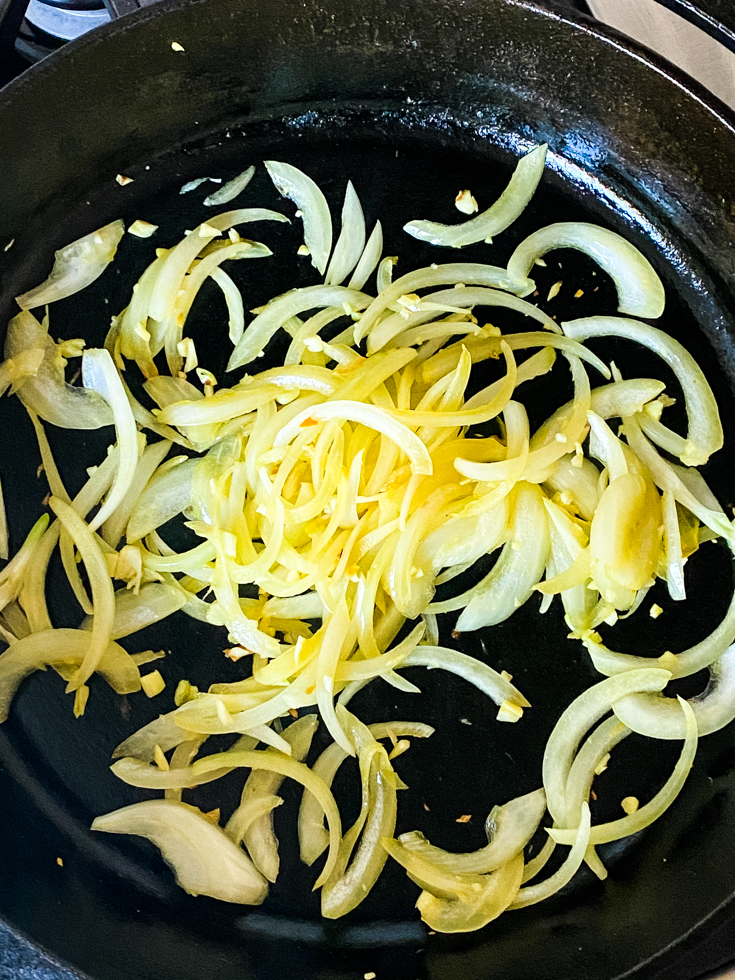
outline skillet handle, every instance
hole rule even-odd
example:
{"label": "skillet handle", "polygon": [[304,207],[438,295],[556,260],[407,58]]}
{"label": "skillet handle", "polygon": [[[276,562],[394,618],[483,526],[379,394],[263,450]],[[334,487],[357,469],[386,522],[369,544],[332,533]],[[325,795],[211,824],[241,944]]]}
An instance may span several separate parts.
{"label": "skillet handle", "polygon": [[731,0],[656,0],[659,4],[671,10],[699,28],[735,54],[735,6]]}

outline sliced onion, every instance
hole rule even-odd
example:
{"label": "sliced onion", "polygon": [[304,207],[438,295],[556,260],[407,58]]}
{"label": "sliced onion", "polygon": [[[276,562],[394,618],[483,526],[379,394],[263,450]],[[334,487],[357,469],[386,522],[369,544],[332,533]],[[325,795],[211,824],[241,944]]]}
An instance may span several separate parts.
{"label": "sliced onion", "polygon": [[132,480],[127,492],[115,511],[105,522],[102,528],[102,538],[113,547],[117,546],[123,536],[131,514],[143,490],[171,448],[171,443],[165,439],[147,446],[138,459]]}
{"label": "sliced onion", "polygon": [[534,194],[544,170],[547,148],[547,144],[542,144],[520,159],[508,185],[496,202],[486,211],[461,224],[452,226],[424,220],[410,222],[404,226],[404,231],[416,238],[437,245],[459,248],[476,242],[487,241],[508,228],[524,211]]}
{"label": "sliced onion", "polygon": [[380,349],[407,330],[417,327],[436,317],[436,309],[425,310],[421,307],[426,303],[449,306],[461,309],[473,308],[479,306],[510,309],[542,323],[544,327],[559,333],[559,329],[554,321],[536,306],[509,293],[496,289],[480,287],[465,286],[430,293],[418,304],[419,310],[406,318],[399,313],[387,317],[373,328],[368,337],[368,349],[371,354]]}
{"label": "sliced onion", "polygon": [[498,267],[473,263],[451,263],[417,270],[401,277],[385,289],[374,299],[361,318],[355,330],[355,339],[358,343],[367,336],[379,321],[382,314],[403,295],[413,293],[418,289],[461,282],[467,285],[496,287],[515,294],[526,295],[533,290],[533,284],[524,276],[517,280]]}
{"label": "sliced onion", "polygon": [[[49,665],[81,664],[91,646],[91,633],[82,630],[56,629],[33,633],[16,641],[0,656],[0,722],[7,720],[11,702],[23,680],[33,672]],[[119,694],[128,694],[140,690],[140,675],[137,667],[125,650],[116,643],[108,642],[95,668]]]}
{"label": "sliced onion", "polygon": [[578,745],[588,730],[619,700],[632,692],[662,691],[672,676],[669,671],[653,668],[626,672],[596,683],[572,702],[559,718],[546,744],[543,762],[543,782],[547,797],[547,806],[556,824],[562,827],[567,826],[566,789],[568,776]]}
{"label": "sliced onion", "polygon": [[118,450],[118,469],[110,491],[103,505],[90,523],[90,530],[94,531],[103,524],[123,500],[134,478],[138,459],[138,447],[137,428],[130,405],[109,352],[105,349],[85,350],[82,361],[82,376],[84,387],[97,392],[108,404],[112,413],[116,431]]}
{"label": "sliced onion", "polygon": [[[651,737],[671,740],[685,738],[687,733],[687,723],[681,713],[678,699],[650,694],[637,694],[625,697],[613,704],[613,709],[620,720],[635,732]],[[710,734],[721,729],[735,718],[735,645],[729,647],[723,656],[709,666],[710,678],[706,688],[701,694],[689,700],[700,736]],[[624,677],[628,674],[621,674],[617,677]]]}
{"label": "sliced onion", "polygon": [[512,279],[521,279],[528,276],[535,262],[549,251],[562,248],[576,249],[588,255],[612,278],[617,290],[620,313],[654,319],[660,317],[663,312],[665,301],[663,284],[650,263],[635,246],[614,232],[593,224],[581,222],[559,222],[545,227],[533,233],[518,246],[508,262],[508,273]]}
{"label": "sliced onion", "polygon": [[[137,632],[166,618],[183,607],[186,601],[181,591],[162,583],[147,583],[142,586],[137,594],[126,589],[115,591],[115,611],[111,634],[113,641]],[[92,628],[94,616],[87,616],[80,625],[80,629],[87,630]]]}
{"label": "sliced onion", "polygon": [[28,310],[40,307],[75,294],[96,280],[113,260],[119,243],[125,232],[124,221],[117,220],[67,245],[56,251],[53,268],[48,278],[42,284],[15,298],[22,310]]}
{"label": "sliced onion", "polygon": [[351,278],[347,286],[352,289],[362,290],[369,277],[375,269],[379,262],[383,246],[383,237],[381,221],[377,220]]}
{"label": "sliced onion", "polygon": [[311,255],[313,264],[322,275],[325,273],[332,245],[332,224],[330,211],[324,195],[316,183],[306,174],[290,164],[270,160],[265,162],[265,166],[276,188],[281,195],[293,201],[302,213],[304,232],[304,241]]}
{"label": "sliced onion", "polygon": [[441,899],[424,890],[416,902],[422,918],[433,931],[449,933],[460,933],[472,931],[483,927],[498,916],[509,907],[513,907],[514,900],[518,894],[523,872],[523,854],[518,855],[492,874],[485,876],[485,886],[479,890],[475,898],[469,901]]}
{"label": "sliced onion", "polygon": [[711,454],[722,447],[724,439],[718,408],[710,386],[699,366],[689,352],[679,343],[663,331],[644,323],[617,317],[592,317],[585,319],[564,322],[563,328],[566,335],[581,341],[596,337],[616,336],[638,342],[660,356],[673,370],[681,386],[686,403],[688,419],[687,448],[681,457],[686,465],[701,465],[707,462]]}
{"label": "sliced onion", "polygon": [[271,749],[260,751],[234,750],[214,754],[197,760],[185,769],[162,771],[151,766],[140,764],[134,759],[123,759],[113,765],[112,770],[129,784],[154,788],[187,788],[215,779],[235,768],[261,769],[281,774],[294,779],[316,796],[327,818],[330,838],[330,851],[327,861],[317,882],[317,887],[321,887],[332,872],[337,860],[341,828],[339,812],[333,797],[326,784],[305,765]]}
{"label": "sliced onion", "polygon": [[457,621],[456,630],[462,632],[499,623],[510,617],[529,597],[542,576],[546,565],[550,544],[548,523],[541,490],[533,484],[520,483],[514,500],[510,539],[504,546],[499,559],[489,574],[474,588],[470,599]]}
{"label": "sliced onion", "polygon": [[230,202],[242,192],[248,185],[252,179],[255,173],[255,166],[250,166],[244,171],[233,178],[216,191],[206,197],[202,203],[206,206],[219,206]]}
{"label": "sliced onion", "polygon": [[113,423],[112,410],[96,392],[67,384],[64,378],[64,367],[57,346],[30,312],[24,311],[10,321],[5,342],[5,357],[17,358],[23,351],[41,349],[45,351],[44,358],[34,377],[29,377],[18,391],[18,397],[25,406],[46,421],[64,428],[93,429]]}
{"label": "sliced onion", "polygon": [[382,837],[392,837],[395,830],[397,811],[397,781],[384,749],[380,746],[375,753],[370,745],[367,749],[371,762],[367,782],[366,816],[359,845],[350,865],[344,870],[337,865],[331,876],[326,880],[322,893],[321,911],[323,916],[332,919],[342,916],[355,908],[369,893],[383,869],[387,855],[380,842]]}
{"label": "sliced onion", "polygon": [[245,324],[243,300],[240,291],[229,275],[219,267],[215,267],[208,275],[220,286],[227,305],[229,317],[229,337],[233,345],[237,344],[243,333]]}
{"label": "sliced onion", "polygon": [[351,181],[348,180],[342,212],[342,228],[325,276],[325,283],[331,285],[340,284],[353,271],[363,252],[366,234],[363,212],[360,202]]}
{"label": "sliced onion", "polygon": [[720,508],[716,511],[703,504],[682,479],[681,469],[671,464],[661,456],[643,434],[635,418],[631,417],[625,421],[624,429],[628,443],[638,458],[649,470],[658,487],[664,491],[670,491],[676,501],[693,514],[704,524],[717,534],[725,538],[732,546],[735,542],[735,533],[732,522],[727,519]]}
{"label": "sliced onion", "polygon": [[[679,711],[682,723],[684,742],[679,759],[671,775],[662,788],[649,802],[631,814],[617,820],[595,826],[591,830],[589,843],[593,845],[608,843],[636,833],[649,826],[664,813],[677,797],[682,788],[691,769],[698,745],[698,735],[696,715],[689,702],[679,699],[670,699]],[[576,831],[551,829],[548,834],[558,843],[567,844],[573,843]]]}
{"label": "sliced onion", "polygon": [[[316,799],[307,791],[303,796],[299,816],[299,835],[301,858],[304,863],[311,866],[328,845],[328,834],[324,827],[324,812]],[[411,737],[426,738],[433,734],[434,729],[424,723],[395,721],[369,725],[369,732],[374,739]],[[314,774],[322,779],[328,787],[332,786],[333,781],[340,766],[351,755],[336,742],[323,751],[312,767]]]}
{"label": "sliced onion", "polygon": [[81,665],[69,685],[68,690],[77,690],[92,674],[97,668],[111,638],[115,604],[113,589],[103,554],[91,529],[77,514],[70,505],[53,496],[49,501],[49,505],[59,519],[64,530],[68,532],[80,554],[89,578],[95,615],[88,648]]}
{"label": "sliced onion", "polygon": [[370,301],[370,297],[356,290],[341,286],[324,285],[304,287],[290,292],[276,299],[248,325],[228,361],[227,370],[231,371],[254,360],[279,329],[291,318],[312,309],[334,306],[341,307],[346,303],[354,310],[363,309]]}
{"label": "sliced onion", "polygon": [[380,408],[351,401],[336,400],[319,405],[314,405],[300,413],[279,431],[274,442],[274,446],[286,445],[297,435],[308,420],[323,421],[330,419],[340,419],[358,422],[382,433],[392,440],[409,457],[414,473],[431,475],[433,469],[431,459],[423,442],[404,425],[397,421]]}
{"label": "sliced onion", "polygon": [[499,705],[506,701],[510,702],[519,707],[530,707],[530,704],[520,691],[503,676],[488,665],[478,660],[446,647],[434,647],[428,645],[417,647],[402,660],[401,667],[424,666],[430,669],[440,668],[454,673],[475,686]]}
{"label": "sliced onion", "polygon": [[574,843],[565,861],[555,874],[542,882],[521,888],[516,897],[510,905],[510,908],[522,908],[542,901],[554,894],[569,883],[585,859],[590,837],[590,828],[591,818],[588,804],[584,802],[581,809],[581,817],[578,829],[575,836]]}
{"label": "sliced onion", "polygon": [[[277,794],[283,779],[283,775],[258,769],[250,774],[244,786],[239,804],[227,824],[225,831],[236,843],[243,842],[255,865],[269,881],[275,882],[279,869],[278,842],[274,834],[272,809],[244,825],[245,811],[250,811],[256,799],[273,797]],[[291,747],[292,757],[298,762],[303,762],[308,753],[314,733],[319,721],[317,715],[306,715],[293,723],[284,731],[284,737]]]}
{"label": "sliced onion", "polygon": [[474,852],[462,853],[449,852],[433,845],[419,832],[403,834],[398,838],[405,850],[424,858],[435,866],[456,875],[485,874],[496,870],[522,851],[535,833],[546,810],[546,798],[542,788],[531,793],[516,798],[503,805],[493,808],[485,823],[490,843]]}
{"label": "sliced onion", "polygon": [[268,889],[267,883],[241,848],[237,846],[199,810],[186,804],[172,800],[150,800],[117,810],[95,819],[90,829],[102,832],[130,834],[145,837],[157,846],[167,864],[173,869],[178,885],[191,895],[205,895],[224,901],[240,904],[259,905],[265,899]]}
{"label": "sliced onion", "polygon": [[160,475],[154,475],[140,495],[132,511],[126,530],[127,543],[134,543],[186,509],[190,505],[193,473],[199,460],[191,459],[165,471]]}

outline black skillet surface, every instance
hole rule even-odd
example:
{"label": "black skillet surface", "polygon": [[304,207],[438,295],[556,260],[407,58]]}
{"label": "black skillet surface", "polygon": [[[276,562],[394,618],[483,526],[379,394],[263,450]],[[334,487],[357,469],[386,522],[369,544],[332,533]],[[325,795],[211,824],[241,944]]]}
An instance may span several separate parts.
{"label": "black skillet surface", "polygon": [[[299,164],[319,180],[336,210],[347,176],[354,180],[369,219],[384,221],[387,253],[399,253],[403,269],[445,257],[400,233],[404,221],[424,214],[452,220],[455,190],[469,185],[485,206],[504,186],[517,153],[544,139],[551,145],[550,167],[532,207],[493,247],[468,248],[461,257],[503,264],[518,239],[547,221],[588,217],[625,233],[651,258],[665,279],[669,300],[661,325],[695,349],[722,402],[725,425],[732,434],[732,174],[735,143],[729,121],[643,58],[590,30],[522,3],[494,2],[388,6],[382,3],[314,5],[290,2],[244,7],[229,0],[169,4],[98,33],[11,86],[0,102],[3,180],[0,184],[0,243],[16,238],[3,257],[1,315],[7,320],[15,293],[43,277],[52,249],[114,217],[145,218],[161,226],[148,243],[126,236],[115,263],[91,290],[52,309],[51,333],[100,340],[156,245],[170,243],[205,215],[203,189],[181,198],[179,185],[197,175],[227,176],[268,156]],[[41,673],[26,684],[0,734],[0,913],[12,926],[97,980],[311,977],[475,978],[608,980],[624,976],[649,977],[724,919],[734,892],[735,748],[730,730],[705,739],[682,797],[652,831],[603,852],[611,873],[604,886],[582,873],[567,891],[539,907],[509,914],[478,934],[460,937],[429,936],[412,908],[417,891],[390,865],[364,906],[336,924],[320,921],[310,873],[298,865],[293,826],[298,796],[288,786],[277,818],[283,874],[263,908],[246,910],[180,894],[152,847],[131,839],[92,836],[87,829],[96,814],[143,797],[108,774],[109,752],[125,735],[172,705],[171,692],[182,675],[199,685],[239,675],[222,656],[223,633],[189,620],[175,620],[133,640],[131,650],[162,646],[173,651],[161,667],[168,691],[149,703],[141,694],[124,702],[95,682],[86,716],[76,723],[58,677]],[[400,799],[399,832],[418,827],[443,846],[466,849],[481,845],[483,817],[494,803],[538,786],[542,746],[560,710],[595,678],[584,653],[567,639],[558,611],[541,619],[533,602],[500,628],[458,640],[459,647],[510,671],[534,706],[516,726],[497,725],[486,703],[458,679],[418,670],[406,672],[425,692],[419,698],[374,685],[353,702],[364,720],[420,717],[438,728],[428,744],[416,743],[398,765],[410,788]],[[654,626],[646,614],[617,627],[614,644],[623,649],[680,649],[702,637],[725,611],[732,579],[729,558],[712,544],[691,561],[689,607],[675,610],[660,590],[654,596],[666,610]],[[46,494],[28,424],[12,399],[3,401],[1,470],[16,548]],[[677,746],[629,738],[598,785],[599,819],[614,813],[621,796],[654,793],[671,769]],[[316,281],[304,260],[296,257],[298,231],[263,225],[253,235],[273,246],[276,259],[232,269],[251,306],[294,284]],[[575,254],[561,253],[538,277],[541,298],[558,278],[565,284],[548,309],[563,318],[615,310],[612,285]],[[197,307],[191,327],[204,362],[218,374],[226,355],[224,311],[214,290]],[[51,433],[64,475],[74,488],[110,435]],[[562,368],[547,382],[533,384],[532,424],[570,390]],[[663,373],[658,363],[622,346],[598,347],[627,371]],[[232,807],[238,782],[230,778],[191,795],[198,805]],[[727,456],[723,452],[705,472],[726,506],[733,503]],[[75,625],[79,617],[57,574],[51,610],[57,625]],[[261,172],[241,201],[286,209]],[[355,787],[348,774],[339,790],[348,820]],[[123,189],[114,182],[117,172],[135,178]]]}

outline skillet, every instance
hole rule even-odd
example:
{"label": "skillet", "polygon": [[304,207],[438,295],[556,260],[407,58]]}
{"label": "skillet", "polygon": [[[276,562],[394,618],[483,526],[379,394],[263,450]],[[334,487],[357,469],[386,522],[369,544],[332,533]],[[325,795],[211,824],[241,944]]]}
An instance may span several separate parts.
{"label": "skillet", "polygon": [[[370,218],[380,217],[406,268],[437,256],[400,235],[401,225],[465,186],[481,187],[489,202],[501,189],[518,154],[542,140],[550,143],[550,165],[536,200],[493,252],[462,253],[471,259],[503,262],[519,239],[547,220],[594,219],[631,237],[663,274],[669,299],[662,325],[695,350],[721,401],[726,429],[733,432],[733,274],[735,137],[731,117],[694,86],[686,87],[653,58],[609,33],[521,0],[408,3],[276,0],[268,5],[231,0],[165,1],[94,33],[11,85],[0,97],[0,245],[15,242],[1,257],[0,323],[12,315],[12,297],[45,276],[52,250],[115,217],[146,217],[172,242],[202,211],[177,190],[188,179],[209,174],[228,176],[271,155],[298,164],[320,180],[334,209],[348,176],[354,180]],[[604,886],[583,875],[551,902],[504,917],[480,933],[462,937],[429,936],[412,909],[416,894],[390,866],[366,904],[342,922],[322,923],[287,820],[279,822],[284,882],[261,909],[244,910],[180,894],[153,850],[134,840],[92,837],[87,828],[95,815],[139,798],[108,773],[110,750],[129,732],[172,705],[139,697],[124,703],[96,684],[85,719],[76,723],[56,678],[38,674],[25,686],[0,734],[0,914],[12,927],[95,980],[311,977],[475,978],[604,980],[651,977],[727,918],[735,886],[735,746],[729,729],[705,740],[678,804],[648,834],[602,853],[611,873]],[[407,674],[423,688],[422,698],[371,692],[354,707],[368,721],[400,716],[425,720],[438,728],[433,744],[412,747],[401,773],[411,787],[402,800],[400,831],[419,827],[442,845],[466,850],[482,844],[482,818],[494,803],[537,786],[541,748],[559,710],[595,678],[584,655],[565,639],[561,617],[523,610],[500,628],[459,642],[468,653],[498,655],[535,706],[524,727],[494,725],[483,701],[444,677]],[[622,623],[615,642],[681,649],[713,627],[728,603],[732,577],[728,556],[714,547],[708,561],[692,562],[689,611],[670,608],[658,623]],[[17,547],[46,493],[27,423],[13,400],[3,400],[1,472],[11,521],[12,547]],[[149,254],[127,237],[109,276],[53,311],[52,333],[100,341]],[[199,684],[228,678],[212,631],[188,620],[160,624],[144,641],[174,651],[161,668],[171,690],[182,675]],[[608,794],[656,792],[670,770],[676,747],[638,742],[627,748]],[[108,435],[51,433],[64,476],[72,486]],[[247,282],[251,306],[310,274],[287,256]],[[604,282],[592,306],[562,298],[560,317],[614,309],[610,284]],[[705,472],[726,506],[733,504],[727,449]],[[75,615],[60,583],[53,588],[52,613],[59,625],[75,625]],[[591,268],[560,253],[563,272],[582,287],[590,284]],[[261,172],[250,199],[279,206]],[[212,369],[226,353],[212,330]],[[193,330],[208,330],[207,311],[201,310]],[[126,188],[114,182],[118,172],[135,178]],[[476,815],[468,826],[454,823],[462,812]],[[550,393],[538,390],[539,418]],[[284,814],[298,803],[287,788]]]}

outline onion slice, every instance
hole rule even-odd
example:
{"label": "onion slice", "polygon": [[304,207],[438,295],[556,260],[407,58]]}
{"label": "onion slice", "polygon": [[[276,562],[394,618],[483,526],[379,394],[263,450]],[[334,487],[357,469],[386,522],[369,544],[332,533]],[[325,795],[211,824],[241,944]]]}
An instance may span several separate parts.
{"label": "onion slice", "polygon": [[252,179],[255,173],[255,166],[250,166],[244,171],[233,178],[203,200],[204,206],[219,206],[230,202],[242,192],[248,185]]}
{"label": "onion slice", "polygon": [[[690,704],[679,697],[672,700],[682,716],[681,720],[684,731],[684,742],[680,756],[671,775],[659,792],[646,804],[633,813],[614,821],[594,826],[590,833],[589,844],[594,846],[621,839],[635,833],[647,827],[660,817],[676,798],[681,790],[692,767],[698,744],[698,733],[695,712]],[[576,830],[560,830],[555,828],[548,831],[551,838],[557,843],[572,844],[576,835]]]}
{"label": "onion slice", "polygon": [[633,692],[654,692],[662,690],[671,678],[670,671],[652,668],[626,672],[599,682],[575,699],[559,718],[546,744],[543,762],[543,782],[547,797],[548,809],[558,826],[567,826],[566,788],[568,776],[578,745],[588,730],[622,698]]}
{"label": "onion slice", "polygon": [[52,272],[42,284],[15,298],[22,310],[28,310],[40,307],[75,294],[96,280],[113,260],[119,243],[125,232],[124,222],[119,219],[63,247],[56,252]]}
{"label": "onion slice", "polygon": [[485,874],[496,870],[521,852],[536,831],[546,810],[546,800],[543,788],[516,798],[503,805],[493,808],[486,821],[486,828],[491,843],[473,852],[463,853],[449,852],[433,845],[419,832],[405,833],[398,838],[404,849],[429,861],[436,867],[456,875]]}
{"label": "onion slice", "polygon": [[717,404],[710,386],[701,369],[692,356],[680,343],[663,331],[648,324],[617,317],[592,317],[562,323],[565,335],[582,342],[597,337],[619,337],[639,343],[660,356],[675,373],[684,394],[688,418],[688,429],[686,447],[680,458],[687,465],[703,465],[713,453],[722,448],[724,437]]}
{"label": "onion slice", "polygon": [[95,819],[91,830],[109,833],[131,834],[145,837],[158,847],[164,859],[174,872],[178,885],[192,895],[206,895],[219,900],[238,904],[259,905],[265,899],[268,889],[267,882],[256,869],[248,856],[200,811],[192,806],[173,800],[152,800],[128,806]]}
{"label": "onion slice", "polygon": [[[612,706],[618,718],[633,731],[650,737],[670,740],[681,739],[687,737],[687,722],[681,713],[677,699],[654,694],[635,694],[623,698]],[[699,695],[689,700],[700,736],[710,734],[721,729],[735,718],[735,645],[729,647],[725,654],[709,666],[710,679],[704,691]]]}
{"label": "onion slice", "polygon": [[650,263],[636,247],[616,233],[594,224],[579,222],[562,222],[547,226],[531,234],[516,248],[508,263],[508,273],[511,279],[521,280],[528,276],[535,262],[552,249],[569,248],[582,251],[595,261],[614,281],[617,290],[620,313],[656,320],[663,313],[665,298],[663,284]]}
{"label": "onion slice", "polygon": [[304,241],[312,257],[312,263],[323,276],[325,272],[332,244],[332,222],[328,204],[318,185],[306,174],[290,164],[270,160],[265,162],[265,166],[276,188],[281,195],[293,201],[302,213],[304,232]]}
{"label": "onion slice", "polygon": [[508,185],[496,202],[484,212],[459,225],[448,225],[426,220],[412,221],[404,226],[404,231],[416,238],[437,245],[457,248],[481,241],[488,241],[508,228],[524,211],[534,194],[544,170],[548,144],[542,144],[520,159]]}
{"label": "onion slice", "polygon": [[118,465],[113,484],[103,505],[90,523],[90,530],[94,531],[106,521],[124,499],[134,479],[138,460],[138,440],[136,423],[126,394],[109,352],[105,349],[85,350],[82,361],[82,377],[85,388],[95,391],[105,400],[111,409],[116,431],[118,450]]}
{"label": "onion slice", "polygon": [[325,283],[331,285],[341,284],[348,275],[353,271],[363,252],[366,234],[363,212],[358,195],[355,191],[351,181],[348,180],[342,212],[342,228],[325,276]]}

